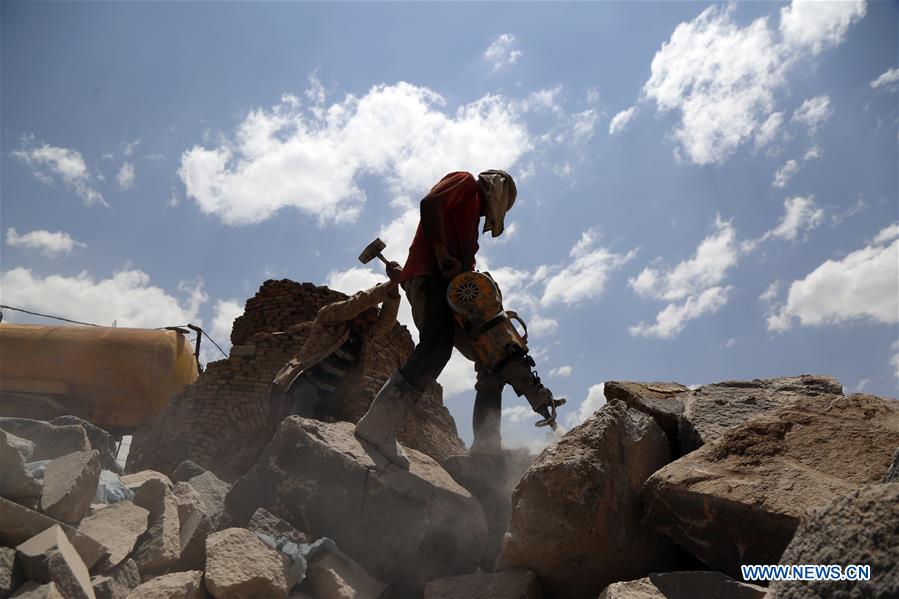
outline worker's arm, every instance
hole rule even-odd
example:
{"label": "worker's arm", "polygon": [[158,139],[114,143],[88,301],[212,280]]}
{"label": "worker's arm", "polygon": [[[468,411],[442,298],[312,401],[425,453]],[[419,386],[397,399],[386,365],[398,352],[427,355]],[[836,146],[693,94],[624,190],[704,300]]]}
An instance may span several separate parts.
{"label": "worker's arm", "polygon": [[325,324],[336,324],[350,321],[369,308],[376,306],[387,299],[387,295],[391,288],[395,289],[396,285],[391,282],[376,285],[368,290],[360,291],[347,299],[329,304],[321,308],[315,320]]}

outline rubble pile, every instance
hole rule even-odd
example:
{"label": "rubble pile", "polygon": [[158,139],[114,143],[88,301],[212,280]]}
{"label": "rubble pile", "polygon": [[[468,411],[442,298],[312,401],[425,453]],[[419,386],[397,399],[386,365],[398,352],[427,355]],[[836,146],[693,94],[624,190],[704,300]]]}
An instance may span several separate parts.
{"label": "rubble pile", "polygon": [[[134,438],[128,460],[128,469],[132,471],[151,469],[169,474],[185,460],[191,460],[231,483],[247,472],[271,440],[284,413],[284,407],[271,399],[271,381],[283,365],[297,353],[306,340],[310,322],[322,305],[347,298],[344,294],[307,283],[269,280],[264,283],[256,295],[247,301],[245,312],[235,320],[232,335],[233,346],[227,359],[211,363],[195,383],[174,397],[158,421],[149,431]],[[414,348],[412,339],[405,327],[397,324],[391,332],[376,338],[363,352],[358,369],[346,377],[338,391],[342,396],[340,413],[333,419],[356,423],[366,411],[378,390]],[[443,404],[441,387],[435,383],[409,413],[397,436],[407,446],[417,449],[439,461],[465,451],[452,418]]]}
{"label": "rubble pile", "polygon": [[[196,383],[176,397],[160,422],[135,445],[125,473],[117,468],[112,437],[91,424],[69,416],[49,422],[0,417],[0,597],[132,598],[455,599],[731,599],[899,596],[899,474],[899,401],[865,394],[845,395],[835,378],[814,375],[716,383],[692,390],[677,383],[612,381],[605,384],[606,404],[535,457],[523,450],[506,450],[494,456],[466,455],[437,389],[410,417],[402,436],[412,466],[401,470],[354,434],[354,424],[381,383],[412,348],[407,331],[398,326],[369,349],[346,391],[348,413],[324,421],[284,415],[269,400],[269,380],[298,349],[315,308],[302,302],[328,302],[339,296],[326,288],[269,280],[235,324],[231,358],[212,364]],[[870,564],[870,581],[749,583],[741,578],[741,564]]]}

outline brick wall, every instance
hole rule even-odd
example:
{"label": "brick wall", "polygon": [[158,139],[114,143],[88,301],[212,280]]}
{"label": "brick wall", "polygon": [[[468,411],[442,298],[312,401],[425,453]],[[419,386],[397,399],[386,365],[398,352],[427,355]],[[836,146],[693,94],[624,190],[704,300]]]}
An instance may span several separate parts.
{"label": "brick wall", "polygon": [[[228,359],[211,363],[195,383],[174,397],[156,424],[133,440],[127,468],[130,472],[151,468],[169,474],[184,460],[190,459],[228,480],[235,480],[250,468],[274,434],[283,406],[270,395],[271,381],[283,364],[298,352],[305,340],[306,329],[295,325],[313,318],[321,306],[347,297],[343,294],[307,283],[269,280],[265,282],[254,297],[247,301],[244,314],[235,320],[231,336],[233,346]],[[398,324],[389,333],[375,339],[363,350],[358,367],[348,375],[337,392],[343,398],[337,419],[355,422],[365,413],[378,390],[413,349],[412,339],[405,327]],[[436,383],[409,413],[397,435],[403,444],[428,454],[439,462],[449,456],[466,452],[453,420],[442,401],[442,388]]]}

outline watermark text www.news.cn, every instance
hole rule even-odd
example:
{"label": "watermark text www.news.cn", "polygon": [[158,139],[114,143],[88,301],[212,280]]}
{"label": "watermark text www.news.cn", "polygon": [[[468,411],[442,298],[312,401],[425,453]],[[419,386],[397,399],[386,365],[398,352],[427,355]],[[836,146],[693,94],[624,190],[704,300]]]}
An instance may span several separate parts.
{"label": "watermark text www.news.cn", "polygon": [[845,566],[832,564],[828,565],[803,564],[793,565],[740,565],[743,578],[746,582],[769,581],[867,581],[871,579],[871,565],[850,564]]}

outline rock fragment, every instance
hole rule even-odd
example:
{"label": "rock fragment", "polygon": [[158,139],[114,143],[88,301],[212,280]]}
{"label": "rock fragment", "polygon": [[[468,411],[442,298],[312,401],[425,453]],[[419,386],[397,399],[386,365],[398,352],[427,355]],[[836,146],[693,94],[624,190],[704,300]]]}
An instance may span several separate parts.
{"label": "rock fragment", "polygon": [[142,577],[146,578],[153,575],[164,573],[177,562],[180,556],[180,524],[178,516],[178,508],[170,488],[162,479],[150,478],[142,484],[134,498],[134,504],[147,510],[149,514],[147,529],[137,541],[133,554],[133,558],[139,567]]}
{"label": "rock fragment", "polygon": [[[128,595],[126,599],[203,599],[205,595],[203,580],[203,573],[199,571],[187,571],[167,574],[157,577],[138,586]],[[260,599],[266,595],[259,595]]]}
{"label": "rock fragment", "polygon": [[684,410],[684,399],[690,392],[689,388],[678,383],[670,382],[645,382],[609,381],[604,384],[603,391],[607,401],[618,400],[623,401],[631,408],[651,416],[663,430],[668,438],[673,450],[678,451],[678,432],[679,422]]}
{"label": "rock fragment", "polygon": [[175,469],[171,476],[171,480],[176,483],[189,481],[192,478],[203,474],[208,471],[191,460],[185,460]]}
{"label": "rock fragment", "polygon": [[0,430],[0,496],[12,499],[18,499],[28,497],[40,497],[42,488],[40,481],[34,479],[25,466],[27,460],[21,451],[28,451],[27,441],[4,431]]}
{"label": "rock fragment", "polygon": [[16,559],[16,550],[5,547],[0,547],[0,597],[6,598],[19,587],[24,580],[23,573]]}
{"label": "rock fragment", "polygon": [[98,451],[101,463],[103,469],[109,470],[117,474],[122,474],[122,469],[116,460],[117,447],[114,439],[111,434],[99,427],[78,417],[70,415],[65,415],[53,419],[48,422],[52,425],[61,426],[80,426],[84,429],[89,441],[91,448]]}
{"label": "rock fragment", "polygon": [[213,523],[217,522],[221,514],[224,509],[225,499],[230,489],[230,485],[218,478],[214,473],[208,471],[191,478],[187,481],[199,496],[204,506],[206,514]]}
{"label": "rock fragment", "polygon": [[425,587],[424,599],[539,599],[543,597],[537,577],[532,571],[524,569],[517,569],[489,574],[473,574],[446,578],[430,582]]}
{"label": "rock fragment", "polygon": [[670,460],[670,450],[667,438],[656,422],[647,415],[627,407],[622,401],[612,401],[604,406],[584,423],[568,432],[560,441],[544,450],[518,483],[512,498],[512,514],[496,569],[527,568],[534,570],[546,595],[559,598],[595,596],[610,583],[639,577],[673,567],[677,551],[662,535],[642,523],[641,488],[646,479]]}
{"label": "rock fragment", "polygon": [[347,597],[358,599],[378,599],[387,587],[383,582],[374,578],[359,565],[350,559],[346,559],[333,553],[327,552],[321,557],[310,561],[302,588],[307,592],[318,599],[340,599]]}
{"label": "rock fragment", "polygon": [[11,597],[19,599],[67,599],[59,591],[55,584],[51,582],[46,584],[40,584],[33,581],[29,581],[22,585]]}
{"label": "rock fragment", "polygon": [[80,533],[73,527],[55,520],[39,512],[0,497],[0,542],[6,545],[15,546],[48,529],[55,525],[59,525],[65,533],[87,567],[91,568],[107,554],[108,550],[95,540]]}
{"label": "rock fragment", "polygon": [[108,548],[110,565],[115,566],[127,557],[132,551],[138,538],[147,530],[148,525],[149,511],[128,501],[121,501],[95,511],[82,519],[77,531],[94,539],[101,544]]}
{"label": "rock fragment", "polygon": [[725,431],[719,439],[657,471],[646,483],[643,496],[647,506],[646,522],[660,530],[707,565],[736,578],[741,576],[740,564],[776,564],[794,534],[804,512],[863,485],[881,481],[899,441],[899,403],[891,399],[857,394],[849,396],[812,394]]}
{"label": "rock fragment", "polygon": [[244,525],[259,507],[264,507],[314,538],[329,537],[374,576],[397,587],[401,595],[419,594],[428,580],[474,571],[484,547],[486,528],[481,508],[466,490],[460,486],[432,459],[414,450],[409,450],[411,466],[408,471],[394,467],[376,450],[355,438],[353,424],[346,422],[326,423],[292,416],[283,420],[275,437],[253,468],[235,484],[226,501],[229,521]]}
{"label": "rock fragment", "polygon": [[101,575],[92,577],[91,582],[97,599],[125,599],[131,591],[141,583],[140,573],[137,564],[131,559],[126,559],[114,568],[105,572]]}
{"label": "rock fragment", "polygon": [[685,571],[655,574],[636,580],[613,583],[599,595],[600,599],[764,599],[766,592],[764,587],[739,582],[719,572],[695,571]]}
{"label": "rock fragment", "polygon": [[54,518],[70,524],[77,524],[90,508],[91,502],[95,495],[101,469],[99,453],[95,450],[77,452],[52,460],[46,467],[40,505],[43,512]]}
{"label": "rock fragment", "polygon": [[276,541],[282,538],[300,545],[310,541],[307,535],[297,530],[288,523],[274,515],[264,508],[259,508],[253,514],[246,528],[252,532],[267,535]]}
{"label": "rock fragment", "polygon": [[871,577],[870,581],[775,581],[770,584],[770,599],[814,599],[878,597],[899,597],[899,561],[896,556],[899,545],[899,483],[871,484],[837,497],[805,514],[794,536],[781,557],[780,564],[817,564],[838,565],[844,568],[849,565],[869,565]]}
{"label": "rock fragment", "polygon": [[238,599],[246,597],[260,597],[283,598],[287,596],[288,589],[284,565],[280,554],[268,547],[249,530],[238,528],[229,528],[210,535],[206,542],[206,584],[209,592],[217,599]]}
{"label": "rock fragment", "polygon": [[131,490],[136,493],[143,484],[149,480],[154,479],[159,480],[166,484],[170,489],[173,486],[171,480],[165,475],[159,472],[152,470],[144,470],[139,472],[119,477],[124,485]]}
{"label": "rock fragment", "polygon": [[29,579],[43,583],[54,582],[63,596],[73,599],[95,599],[88,569],[60,526],[55,525],[16,547],[18,556]]}
{"label": "rock fragment", "polygon": [[92,450],[91,444],[83,427],[78,425],[54,425],[44,421],[20,418],[0,417],[0,429],[30,441],[34,444],[34,451],[30,461],[52,460],[75,452]]}
{"label": "rock fragment", "polygon": [[703,386],[684,396],[684,409],[679,422],[678,440],[681,446],[681,453],[685,454],[719,438],[729,427],[741,424],[752,418],[786,405],[796,399],[842,395],[842,385],[833,377],[817,375],[801,375],[748,381],[729,381]]}

